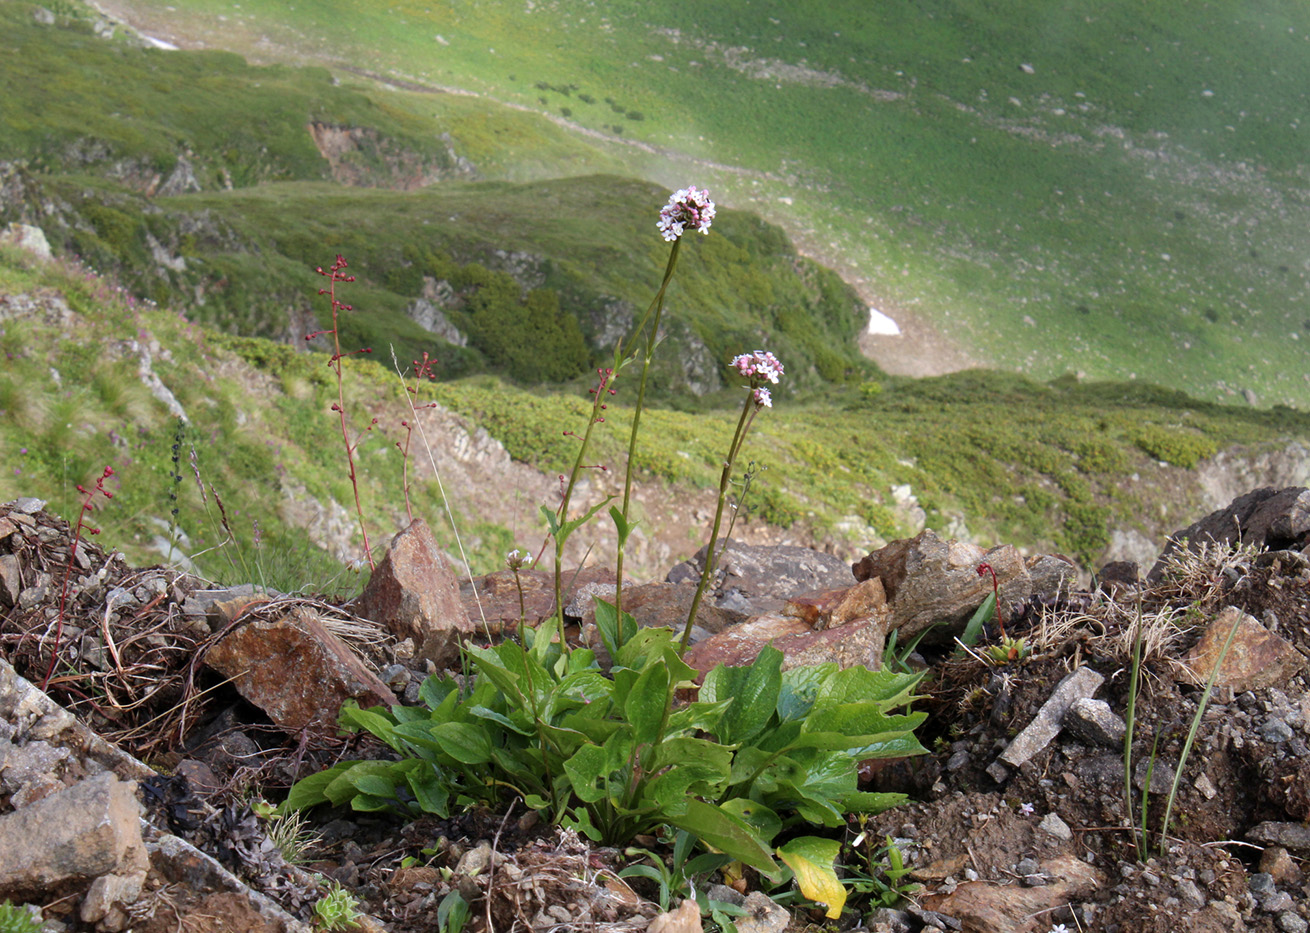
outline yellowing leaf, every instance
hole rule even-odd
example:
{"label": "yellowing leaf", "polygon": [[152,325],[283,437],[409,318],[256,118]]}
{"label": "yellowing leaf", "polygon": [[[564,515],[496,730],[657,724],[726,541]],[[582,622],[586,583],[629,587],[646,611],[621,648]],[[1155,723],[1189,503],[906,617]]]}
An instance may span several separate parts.
{"label": "yellowing leaf", "polygon": [[839,918],[847,896],[846,891],[835,873],[834,866],[840,850],[840,842],[818,837],[799,837],[788,842],[776,850],[777,854],[794,873],[799,888],[803,896],[827,908],[825,916],[830,919]]}

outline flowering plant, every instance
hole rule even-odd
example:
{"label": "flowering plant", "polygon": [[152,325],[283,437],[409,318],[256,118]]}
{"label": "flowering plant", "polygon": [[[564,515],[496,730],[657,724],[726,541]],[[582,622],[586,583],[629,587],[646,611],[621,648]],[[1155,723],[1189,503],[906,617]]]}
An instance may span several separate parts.
{"label": "flowering plant", "polygon": [[685,231],[688,226],[703,234],[707,235],[716,212],[716,208],[707,191],[691,186],[675,192],[661,211],[657,225],[664,239],[671,242],[678,240]]}

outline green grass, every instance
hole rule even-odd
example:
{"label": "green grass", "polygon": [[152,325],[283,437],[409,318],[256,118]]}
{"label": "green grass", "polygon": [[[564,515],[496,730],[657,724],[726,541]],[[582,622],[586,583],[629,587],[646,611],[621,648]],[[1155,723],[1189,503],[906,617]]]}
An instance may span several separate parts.
{"label": "green grass", "polygon": [[[1043,379],[1077,371],[1096,378],[1160,381],[1213,400],[1252,388],[1262,404],[1310,402],[1304,367],[1308,211],[1300,165],[1310,100],[1310,9],[1289,0],[1251,4],[1227,0],[1179,7],[1121,1],[1068,9],[1030,0],[999,6],[971,0],[918,3],[685,3],[618,0],[601,9],[579,0],[533,4],[495,0],[472,6],[336,2],[300,9],[290,21],[282,5],[256,0],[236,9],[221,0],[134,4],[180,32],[266,56],[356,67],[394,79],[462,88],[555,118],[567,107],[570,122],[612,142],[601,150],[634,173],[671,186],[694,179],[784,225],[811,248],[860,272],[887,310],[913,309],[985,360]],[[575,137],[593,163],[577,169],[555,132],[550,155],[505,158],[488,170],[512,178],[519,158],[525,173],[594,171],[598,139]]]}

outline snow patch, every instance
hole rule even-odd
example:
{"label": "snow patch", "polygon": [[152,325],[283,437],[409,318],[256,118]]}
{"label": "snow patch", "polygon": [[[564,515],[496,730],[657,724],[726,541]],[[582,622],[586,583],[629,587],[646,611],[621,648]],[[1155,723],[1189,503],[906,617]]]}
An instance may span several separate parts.
{"label": "snow patch", "polygon": [[895,336],[901,334],[901,330],[894,320],[877,309],[871,306],[869,310],[870,316],[867,332],[870,334]]}

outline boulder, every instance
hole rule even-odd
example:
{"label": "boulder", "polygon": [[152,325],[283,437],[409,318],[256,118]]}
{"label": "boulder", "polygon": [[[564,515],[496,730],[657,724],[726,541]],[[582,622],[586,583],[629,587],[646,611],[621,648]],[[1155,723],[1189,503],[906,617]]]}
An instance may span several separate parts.
{"label": "boulder", "polygon": [[[714,605],[735,610],[746,616],[781,610],[788,599],[797,594],[845,588],[853,583],[848,565],[834,556],[811,549],[792,545],[756,546],[730,541],[719,558],[716,568],[716,578],[706,596]],[[702,547],[693,558],[676,565],[669,572],[665,580],[671,583],[698,583],[704,568],[706,548]]]}
{"label": "boulder", "polygon": [[213,646],[205,656],[205,664],[229,678],[239,693],[286,730],[296,732],[307,728],[334,731],[341,705],[348,699],[357,700],[361,706],[390,705],[396,701],[392,691],[350,651],[344,643],[328,631],[317,617],[303,609],[298,609],[277,621],[253,620],[240,626]]}
{"label": "boulder", "polygon": [[374,570],[364,591],[351,607],[359,615],[376,623],[392,633],[399,640],[412,639],[418,656],[442,667],[457,659],[460,643],[478,631],[478,627],[470,618],[460,597],[459,584],[447,559],[438,547],[427,524],[422,519],[417,519],[393,538],[388,552]]}
{"label": "boulder", "polygon": [[865,666],[875,670],[880,668],[886,634],[885,617],[865,619],[818,631],[813,630],[801,619],[779,613],[768,613],[727,629],[692,646],[684,656],[684,661],[703,675],[718,665],[743,666],[751,664],[766,645],[771,644],[784,654],[783,669],[835,662],[841,667]]}
{"label": "boulder", "polygon": [[924,638],[927,643],[944,643],[962,632],[968,620],[993,589],[990,575],[979,576],[978,566],[986,562],[996,574],[1002,618],[1008,618],[1032,595],[1049,601],[1070,590],[1076,583],[1076,567],[1062,558],[1044,554],[1024,559],[1013,545],[1002,545],[986,551],[970,543],[942,539],[929,529],[912,538],[895,541],[869,555],[852,566],[853,575],[860,581],[879,579],[890,607],[889,629],[896,629],[903,643],[928,628],[941,627]]}
{"label": "boulder", "polygon": [[1300,550],[1310,544],[1310,489],[1302,486],[1280,488],[1262,487],[1237,498],[1224,507],[1170,536],[1162,553],[1148,575],[1148,582],[1155,582],[1161,577],[1166,559],[1181,549],[1196,550],[1204,543],[1234,544],[1238,543],[1253,544],[1262,549],[1287,549]]}

